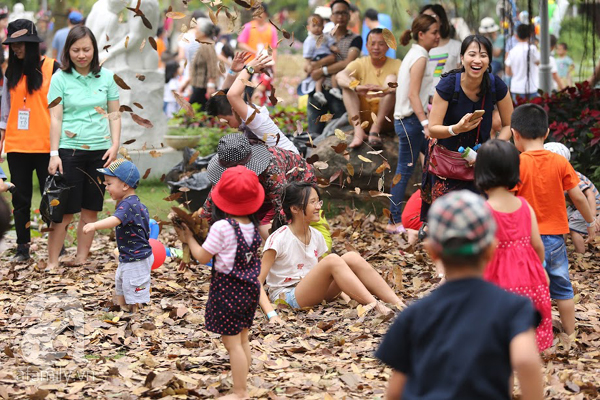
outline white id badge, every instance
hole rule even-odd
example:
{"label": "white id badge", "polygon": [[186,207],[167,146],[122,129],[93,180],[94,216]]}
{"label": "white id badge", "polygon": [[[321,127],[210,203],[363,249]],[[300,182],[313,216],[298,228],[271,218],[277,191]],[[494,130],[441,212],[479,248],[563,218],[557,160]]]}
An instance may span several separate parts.
{"label": "white id badge", "polygon": [[18,125],[17,129],[20,130],[28,130],[29,128],[30,113],[30,109],[26,108],[20,108],[18,112]]}

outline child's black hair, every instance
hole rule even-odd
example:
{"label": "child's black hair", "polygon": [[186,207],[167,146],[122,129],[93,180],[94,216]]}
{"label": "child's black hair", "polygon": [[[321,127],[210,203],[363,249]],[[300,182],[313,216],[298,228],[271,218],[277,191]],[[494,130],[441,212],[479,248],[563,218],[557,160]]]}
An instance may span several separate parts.
{"label": "child's black hair", "polygon": [[511,117],[511,128],[517,131],[523,138],[531,140],[545,137],[548,131],[548,116],[545,110],[541,106],[529,103],[531,104],[524,104],[515,108]]}
{"label": "child's black hair", "polygon": [[229,115],[233,115],[233,111],[229,102],[226,95],[228,90],[224,90],[225,94],[223,95],[213,96],[207,101],[205,106],[205,110],[209,115],[214,116],[222,115],[226,116]]}
{"label": "child's black hair", "polygon": [[[230,218],[233,217],[233,216],[225,212],[218,207],[213,202],[211,216],[211,220],[213,224],[218,221],[224,219]],[[247,216],[255,227],[258,227],[260,222],[257,217],[255,213],[247,215]]]}
{"label": "child's black hair", "polygon": [[176,76],[180,66],[178,62],[174,60],[170,61],[168,61],[165,65],[165,83],[169,83],[172,78],[176,77]]}
{"label": "child's black hair", "polygon": [[[475,268],[479,267],[485,250],[483,250],[476,254],[454,254],[450,255],[441,253],[440,256],[445,269],[449,270],[455,268],[470,267]],[[472,241],[465,238],[455,238],[446,242],[446,245],[454,248],[466,245],[472,242]],[[479,152],[478,154],[478,163],[479,161]]]}
{"label": "child's black hair", "polygon": [[312,189],[315,190],[320,199],[320,193],[316,185],[308,182],[292,182],[285,187],[282,202],[282,209],[285,215],[277,214],[274,219],[271,231],[273,232],[285,225],[287,225],[288,221],[292,220],[292,214],[291,207],[296,206],[301,207],[304,212],[306,210]]}
{"label": "child's black hair", "polygon": [[8,231],[10,227],[11,213],[10,209],[7,203],[4,199],[0,197],[0,239],[2,239],[7,231]]}
{"label": "child's black hair", "polygon": [[557,46],[563,46],[566,51],[568,51],[568,47],[567,43],[563,42],[561,42],[557,44],[559,45]]}
{"label": "child's black hair", "polygon": [[485,142],[477,152],[477,161],[475,164],[475,182],[477,186],[482,192],[496,187],[505,187],[510,190],[516,186],[520,180],[520,161],[519,152],[513,144],[502,140],[495,139]]}
{"label": "child's black hair", "polygon": [[554,35],[550,35],[550,48],[552,48],[556,47],[557,43],[557,37]]}
{"label": "child's black hair", "polygon": [[532,32],[531,25],[527,24],[521,24],[517,27],[516,32],[518,39],[523,40],[525,40],[529,38]]}

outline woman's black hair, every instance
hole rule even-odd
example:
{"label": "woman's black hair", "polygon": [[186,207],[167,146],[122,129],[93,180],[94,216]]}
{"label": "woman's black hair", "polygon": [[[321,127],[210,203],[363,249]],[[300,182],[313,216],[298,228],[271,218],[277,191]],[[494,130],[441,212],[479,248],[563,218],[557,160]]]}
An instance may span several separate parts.
{"label": "woman's black hair", "polygon": [[165,65],[165,83],[169,83],[171,79],[172,79],[177,75],[177,71],[178,71],[180,67],[179,62],[178,62],[174,60],[170,60],[172,61],[168,61]]}
{"label": "woman's black hair", "polygon": [[9,54],[8,65],[5,73],[7,80],[7,87],[9,90],[15,88],[24,75],[27,79],[27,90],[30,95],[42,86],[43,79],[43,75],[40,68],[41,55],[40,54],[40,43],[25,42],[25,56],[23,60],[19,60],[9,44]]}
{"label": "woman's black hair", "polygon": [[497,139],[493,139],[483,144],[477,152],[477,161],[475,164],[475,182],[477,186],[482,192],[497,187],[505,187],[510,190],[514,188],[520,181],[520,159],[519,152],[515,146],[509,142]]}
{"label": "woman's black hair", "polygon": [[84,25],[77,25],[70,30],[67,36],[63,50],[61,61],[62,66],[61,67],[64,72],[68,73],[72,73],[72,69],[74,68],[70,55],[70,49],[75,42],[85,37],[89,37],[92,43],[94,54],[90,66],[90,73],[95,74],[99,73],[101,69],[101,66],[99,62],[99,52],[96,39],[92,31]]}
{"label": "woman's black hair", "polygon": [[[464,55],[469,47],[473,43],[477,43],[480,51],[482,46],[484,47],[490,61],[488,67],[487,71],[485,71],[480,87],[480,91],[476,94],[480,99],[487,93],[491,93],[491,80],[489,76],[492,72],[491,61],[493,53],[493,47],[491,41],[486,37],[479,34],[467,36],[462,42],[461,47],[460,55],[464,57]],[[442,78],[452,74],[461,73],[465,72],[464,65],[459,69],[455,69],[443,74],[442,73]]]}
{"label": "woman's black hair", "polygon": [[282,202],[282,208],[284,215],[277,214],[273,220],[273,223],[271,231],[273,232],[283,226],[288,224],[288,221],[292,221],[292,216],[291,206],[299,206],[304,211],[306,210],[312,189],[316,191],[320,200],[320,193],[316,185],[308,182],[292,182],[285,187]]}
{"label": "woman's black hair", "polygon": [[[211,220],[213,224],[214,223],[220,220],[230,218],[233,216],[225,212],[216,206],[213,201],[211,216]],[[260,222],[257,217],[255,213],[253,214],[247,215],[251,222],[254,226],[258,227]]]}
{"label": "woman's black hair", "polygon": [[419,14],[423,14],[427,10],[431,10],[438,16],[440,24],[439,31],[441,38],[445,39],[449,37],[451,32],[451,26],[448,19],[446,12],[443,6],[439,4],[430,4],[422,7]]}

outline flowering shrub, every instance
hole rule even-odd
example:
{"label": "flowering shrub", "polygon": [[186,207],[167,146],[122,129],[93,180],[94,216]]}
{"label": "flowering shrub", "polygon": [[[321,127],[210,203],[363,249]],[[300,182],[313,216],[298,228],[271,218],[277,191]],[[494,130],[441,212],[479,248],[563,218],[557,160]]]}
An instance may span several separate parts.
{"label": "flowering shrub", "polygon": [[575,169],[590,178],[596,185],[600,185],[600,89],[594,89],[587,81],[559,92],[547,94],[531,100],[532,103],[540,105],[548,112],[550,125],[550,140],[558,141],[573,149],[571,157],[571,162]]}
{"label": "flowering shrub", "polygon": [[276,124],[285,135],[293,135],[293,133],[298,131],[298,123],[300,123],[303,131],[306,131],[308,127],[306,111],[300,109],[294,106],[284,106],[278,105],[270,110],[271,116]]}

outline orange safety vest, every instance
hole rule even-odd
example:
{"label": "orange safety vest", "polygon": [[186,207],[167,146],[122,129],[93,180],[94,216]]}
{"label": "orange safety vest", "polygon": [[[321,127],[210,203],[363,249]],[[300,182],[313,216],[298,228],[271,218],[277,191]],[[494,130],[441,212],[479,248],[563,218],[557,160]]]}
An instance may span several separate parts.
{"label": "orange safety vest", "polygon": [[[5,152],[32,153],[50,153],[50,115],[47,97],[51,80],[53,74],[54,60],[50,58],[46,57],[42,65],[41,71],[43,76],[42,84],[39,89],[30,94],[27,90],[27,79],[24,75],[16,86],[10,90],[10,110],[7,123],[5,135]],[[18,130],[18,118],[19,111],[25,107],[30,110],[29,119],[29,130]]]}

